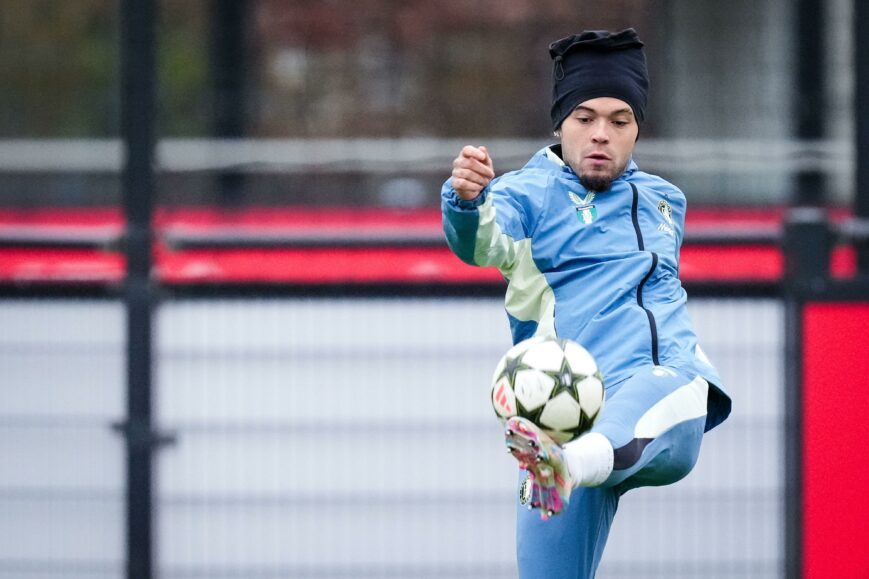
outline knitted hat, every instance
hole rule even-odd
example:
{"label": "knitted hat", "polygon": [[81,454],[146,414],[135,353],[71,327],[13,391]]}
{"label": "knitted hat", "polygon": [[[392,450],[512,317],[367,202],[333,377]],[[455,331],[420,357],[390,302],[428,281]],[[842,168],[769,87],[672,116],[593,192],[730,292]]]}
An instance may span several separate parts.
{"label": "knitted hat", "polygon": [[644,119],[649,82],[643,44],[633,29],[628,29],[615,33],[604,31],[587,31],[561,39],[552,43],[548,49],[553,60],[553,94],[551,112],[553,130],[557,130],[563,121],[580,103],[599,97],[613,97],[624,101],[630,106],[638,122]]}

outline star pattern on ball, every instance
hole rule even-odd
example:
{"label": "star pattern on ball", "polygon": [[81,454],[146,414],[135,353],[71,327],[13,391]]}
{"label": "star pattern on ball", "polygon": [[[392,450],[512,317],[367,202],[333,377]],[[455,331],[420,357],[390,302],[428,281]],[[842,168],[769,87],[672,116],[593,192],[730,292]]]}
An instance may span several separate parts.
{"label": "star pattern on ball", "polygon": [[554,396],[563,391],[570,391],[573,387],[573,375],[567,360],[565,359],[562,365],[562,367],[557,376],[555,376],[556,380],[556,384],[552,394]]}
{"label": "star pattern on ball", "polygon": [[521,361],[522,356],[520,354],[519,356],[511,357],[506,359],[504,368],[503,373],[508,376],[512,379],[515,375],[516,371],[524,366]]}

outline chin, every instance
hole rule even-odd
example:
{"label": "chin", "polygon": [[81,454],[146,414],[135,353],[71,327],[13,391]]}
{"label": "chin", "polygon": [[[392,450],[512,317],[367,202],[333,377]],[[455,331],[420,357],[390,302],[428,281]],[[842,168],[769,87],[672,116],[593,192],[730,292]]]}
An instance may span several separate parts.
{"label": "chin", "polygon": [[595,173],[584,172],[579,177],[580,182],[587,190],[597,192],[603,192],[609,190],[615,177],[611,174],[607,174],[596,172]]}

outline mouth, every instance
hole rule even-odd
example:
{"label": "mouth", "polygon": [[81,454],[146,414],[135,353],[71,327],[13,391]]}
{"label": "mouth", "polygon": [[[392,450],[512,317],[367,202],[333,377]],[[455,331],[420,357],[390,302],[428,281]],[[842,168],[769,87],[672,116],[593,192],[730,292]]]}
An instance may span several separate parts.
{"label": "mouth", "polygon": [[595,152],[585,156],[586,158],[594,161],[608,161],[612,158],[604,153],[599,152]]}

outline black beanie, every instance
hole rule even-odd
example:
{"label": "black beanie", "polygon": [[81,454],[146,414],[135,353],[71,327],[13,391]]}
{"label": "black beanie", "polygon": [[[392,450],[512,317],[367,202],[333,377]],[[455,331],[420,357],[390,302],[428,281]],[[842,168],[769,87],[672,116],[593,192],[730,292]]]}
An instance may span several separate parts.
{"label": "black beanie", "polygon": [[553,130],[557,130],[566,117],[582,102],[599,97],[613,97],[624,101],[630,106],[638,122],[643,121],[649,84],[646,62],[642,43],[633,29],[628,29],[615,33],[604,31],[587,31],[553,42],[548,49],[554,62],[553,75],[553,93],[551,115]]}

